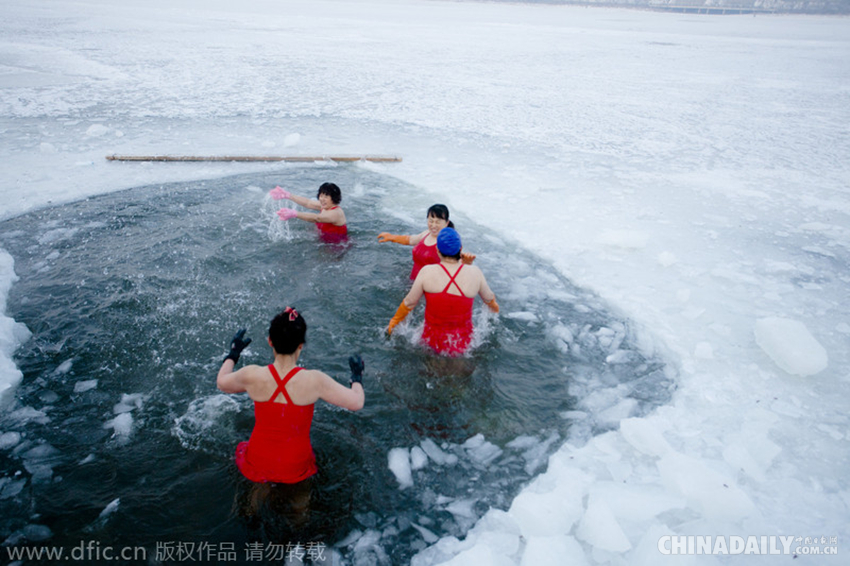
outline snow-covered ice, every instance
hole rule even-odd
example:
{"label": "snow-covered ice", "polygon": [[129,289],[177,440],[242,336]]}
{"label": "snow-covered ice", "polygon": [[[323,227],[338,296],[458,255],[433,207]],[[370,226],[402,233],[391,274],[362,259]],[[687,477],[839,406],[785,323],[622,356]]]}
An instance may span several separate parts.
{"label": "snow-covered ice", "polygon": [[[659,537],[673,535],[778,535],[838,537],[839,555],[799,555],[794,564],[842,564],[850,534],[850,415],[850,302],[850,135],[850,19],[813,16],[705,16],[535,4],[404,0],[337,0],[153,1],[23,3],[0,0],[0,156],[0,219],[110,191],[143,185],[272,170],[282,165],[222,163],[168,164],[117,163],[103,159],[109,154],[398,154],[402,163],[358,165],[414,183],[427,195],[539,255],[576,284],[588,288],[631,323],[642,351],[655,352],[676,370],[677,388],[671,402],[638,419],[625,404],[607,412],[609,430],[593,438],[580,426],[506,510],[490,509],[462,538],[442,537],[414,556],[413,564],[542,564],[556,556],[574,564],[659,564]],[[51,424],[49,413],[14,403],[14,391],[22,376],[11,358],[30,333],[6,313],[6,297],[16,279],[12,257],[0,250],[0,394],[10,422]],[[5,432],[2,444],[22,457],[38,481],[49,481],[61,456]],[[584,340],[606,341],[609,365],[630,355],[617,347],[617,328],[594,336],[564,322],[554,337],[565,351],[579,351]],[[109,424],[118,436],[132,434],[143,397],[124,398]],[[382,563],[381,532],[360,532],[353,553]],[[432,467],[458,465],[457,457],[426,438],[419,446]],[[522,269],[518,257],[516,296],[547,286]],[[18,478],[0,478],[0,498],[24,487]],[[485,464],[494,452],[485,442],[466,450]],[[609,406],[602,392],[583,400],[585,407]],[[33,524],[31,540],[50,539],[50,529]],[[69,235],[61,225],[43,235],[55,242]],[[750,555],[746,563],[776,563],[777,557]],[[419,215],[398,198],[398,215]],[[410,450],[405,456],[411,469],[424,461]],[[530,325],[536,321],[524,313],[505,314]],[[581,424],[581,410],[564,415]],[[481,263],[484,270],[512,268]],[[454,502],[457,517],[468,508]]]}

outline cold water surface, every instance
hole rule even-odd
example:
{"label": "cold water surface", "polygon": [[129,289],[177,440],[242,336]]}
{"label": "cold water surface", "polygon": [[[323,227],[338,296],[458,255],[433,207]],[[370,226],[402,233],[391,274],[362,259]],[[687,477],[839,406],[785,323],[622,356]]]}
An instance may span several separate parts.
{"label": "cold water surface", "polygon": [[[352,563],[399,564],[441,536],[462,536],[491,505],[505,509],[524,483],[545,469],[546,459],[565,438],[585,438],[668,400],[672,385],[663,365],[636,350],[627,322],[614,318],[592,294],[577,288],[535,257],[456,214],[451,217],[500,300],[501,315],[492,317],[477,300],[474,349],[459,359],[438,358],[418,345],[422,304],[389,340],[382,332],[409,287],[410,248],[376,241],[378,231],[408,234],[424,231],[428,200],[409,185],[357,166],[284,168],[278,172],[129,190],[29,214],[0,224],[0,244],[13,255],[18,277],[8,300],[7,313],[34,333],[15,356],[24,378],[13,404],[0,413],[0,537],[8,545],[43,543],[71,548],[91,539],[112,546],[143,545],[165,562],[178,561],[170,549],[233,548],[237,561],[250,563],[247,544],[322,543],[327,556]],[[247,395],[222,395],[214,379],[235,329],[246,326],[254,341],[239,363],[267,364],[273,359],[265,340],[269,320],[287,304],[296,307],[308,322],[308,339],[300,363],[348,382],[347,356],[360,351],[365,361],[366,408],[355,414],[318,402],[312,436],[320,473],[308,493],[258,489],[240,475],[232,461],[236,443],[248,439],[253,423],[252,407]],[[267,192],[278,183],[309,197],[328,179],[340,185],[351,238],[345,245],[319,243],[314,225],[299,221],[279,222]],[[412,486],[398,480],[411,465]]]}

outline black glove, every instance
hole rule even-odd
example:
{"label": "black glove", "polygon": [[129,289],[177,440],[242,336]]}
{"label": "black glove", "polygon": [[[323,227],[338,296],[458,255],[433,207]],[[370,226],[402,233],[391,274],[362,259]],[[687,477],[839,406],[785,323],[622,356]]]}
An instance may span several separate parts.
{"label": "black glove", "polygon": [[359,354],[356,354],[349,357],[349,364],[352,373],[350,379],[350,385],[356,382],[362,384],[362,374],[365,368],[365,364]]}
{"label": "black glove", "polygon": [[241,353],[251,342],[252,338],[244,339],[246,329],[240,329],[234,336],[231,342],[231,350],[224,360],[230,359],[234,360],[234,364],[238,362]]}

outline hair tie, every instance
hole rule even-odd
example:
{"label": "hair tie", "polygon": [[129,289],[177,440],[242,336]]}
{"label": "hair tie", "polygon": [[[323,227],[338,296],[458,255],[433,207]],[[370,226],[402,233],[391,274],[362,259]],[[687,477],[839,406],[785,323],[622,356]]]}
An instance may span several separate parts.
{"label": "hair tie", "polygon": [[284,309],[284,313],[288,313],[289,315],[289,321],[295,321],[299,315],[299,314],[296,309],[293,308],[288,306]]}

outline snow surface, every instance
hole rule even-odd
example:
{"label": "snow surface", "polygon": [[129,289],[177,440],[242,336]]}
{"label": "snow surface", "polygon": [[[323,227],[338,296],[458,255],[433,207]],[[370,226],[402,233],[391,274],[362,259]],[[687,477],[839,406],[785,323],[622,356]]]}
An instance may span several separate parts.
{"label": "snow surface", "polygon": [[[612,413],[621,427],[598,437],[571,437],[506,510],[491,510],[460,540],[421,533],[429,545],[412,560],[416,564],[620,564],[776,562],[788,556],[660,556],[657,543],[665,535],[838,537],[838,556],[799,556],[795,564],[845,564],[850,530],[850,430],[848,426],[850,315],[850,19],[796,16],[701,16],[565,6],[412,0],[333,1],[107,0],[31,2],[0,1],[4,15],[0,23],[0,219],[110,191],[142,185],[269,170],[282,165],[221,163],[175,164],[114,163],[103,159],[108,154],[246,155],[391,154],[404,157],[400,164],[360,165],[400,178],[549,261],[569,279],[598,293],[612,308],[640,328],[641,347],[663,356],[680,374],[673,401],[641,419]],[[30,334],[5,313],[0,318],[0,394],[17,419],[40,419],[38,410],[15,406],[11,398],[21,376],[11,356]],[[28,457],[34,480],[50,481],[56,449],[48,445]],[[126,399],[110,423],[119,437],[131,434],[137,399]],[[12,257],[0,251],[0,315],[15,277]],[[368,530],[353,546],[377,553],[379,534]],[[436,463],[447,456],[425,442],[420,449]],[[22,482],[3,479],[3,491],[21,489]],[[403,473],[411,465],[406,456],[393,461]],[[493,449],[475,438],[483,459]],[[15,437],[0,430],[3,446]]]}

